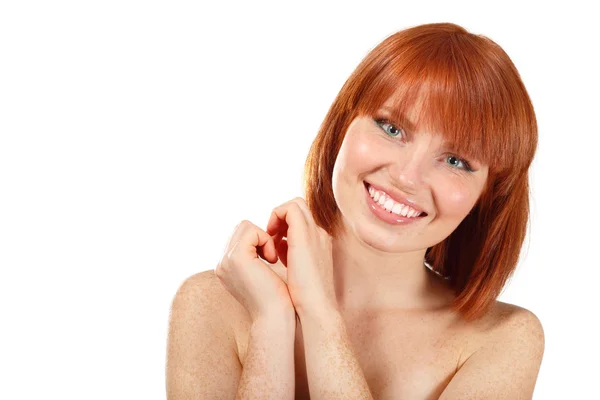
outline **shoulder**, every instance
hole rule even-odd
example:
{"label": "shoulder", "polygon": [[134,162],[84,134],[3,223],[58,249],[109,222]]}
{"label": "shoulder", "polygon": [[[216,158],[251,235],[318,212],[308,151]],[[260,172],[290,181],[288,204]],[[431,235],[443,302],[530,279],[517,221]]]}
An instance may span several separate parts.
{"label": "shoulder", "polygon": [[166,378],[168,398],[234,398],[241,372],[236,339],[231,326],[230,310],[234,299],[226,290],[214,274],[214,269],[189,276],[179,287],[173,299],[169,319],[169,328],[167,348]]}
{"label": "shoulder", "polygon": [[180,286],[175,297],[184,297],[192,295],[196,295],[200,292],[210,292],[213,294],[218,294],[220,283],[213,269],[205,271],[200,272],[186,278]]}
{"label": "shoulder", "polygon": [[197,273],[185,279],[178,289],[173,300],[171,311],[171,318],[185,318],[189,326],[193,327],[197,321],[208,322],[213,330],[219,330],[220,334],[226,334],[233,343],[237,342],[237,325],[246,318],[244,314],[245,310],[221,283],[215,274],[214,269]]}
{"label": "shoulder", "polygon": [[476,348],[462,363],[440,399],[467,398],[531,398],[542,360],[545,345],[544,332],[540,319],[531,311],[512,304],[496,301],[487,313],[474,323],[478,343]]}
{"label": "shoulder", "polygon": [[495,301],[485,315],[472,323],[479,339],[480,347],[503,344],[507,345],[512,341],[514,346],[519,343],[530,347],[532,352],[541,357],[545,344],[545,339],[544,330],[541,322],[537,315],[528,309],[512,304],[499,301]]}
{"label": "shoulder", "polygon": [[545,347],[545,336],[543,326],[537,315],[528,309],[513,304],[496,301],[479,323],[479,329],[480,339],[478,349],[471,356],[478,355],[489,360],[506,360],[513,365],[515,369],[521,368],[537,375],[543,356]]}
{"label": "shoulder", "polygon": [[499,303],[499,308],[503,310],[497,334],[506,337],[508,341],[512,343],[512,348],[525,350],[522,357],[528,357],[532,358],[534,362],[541,362],[545,347],[545,335],[542,323],[538,316],[531,311],[525,308],[507,303]]}
{"label": "shoulder", "polygon": [[465,330],[465,340],[458,365],[459,368],[476,354],[488,353],[497,351],[502,352],[512,351],[517,352],[521,356],[531,358],[532,362],[541,362],[545,346],[545,338],[543,326],[536,314],[525,308],[505,302],[495,301],[488,311],[479,319],[468,322],[463,322]]}
{"label": "shoulder", "polygon": [[242,307],[225,288],[215,274],[214,269],[209,270],[197,273],[185,279],[178,289],[173,301],[173,307],[184,307],[191,312],[204,313],[212,313],[216,316],[219,316],[223,323],[229,325],[231,314]]}
{"label": "shoulder", "polygon": [[532,345],[542,350],[545,342],[544,330],[541,321],[532,311],[514,304],[496,301],[488,313],[487,317],[488,327],[488,335],[491,340],[497,340],[501,337],[505,337],[509,339],[516,339],[525,340]]}
{"label": "shoulder", "polygon": [[220,283],[214,274],[214,270],[210,270],[195,274],[185,279],[178,289],[173,300],[173,307],[184,308],[190,311],[205,312],[214,311],[218,306],[220,298],[223,296],[219,287]]}

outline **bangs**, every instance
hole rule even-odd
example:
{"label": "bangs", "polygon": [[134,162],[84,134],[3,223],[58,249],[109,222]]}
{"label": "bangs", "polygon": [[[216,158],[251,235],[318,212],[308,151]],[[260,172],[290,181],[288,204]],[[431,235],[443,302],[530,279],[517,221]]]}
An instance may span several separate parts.
{"label": "bangs", "polygon": [[[536,143],[528,143],[530,127],[536,132],[535,118],[531,104],[514,66],[510,64],[514,77],[503,74],[499,59],[491,52],[484,53],[481,48],[490,48],[490,41],[494,51],[504,51],[485,37],[455,34],[417,37],[403,43],[383,43],[372,52],[380,67],[370,74],[362,74],[363,82],[356,82],[362,88],[353,105],[355,111],[360,115],[374,116],[387,102],[392,121],[408,131],[422,129],[443,136],[446,148],[465,158],[478,161],[497,171],[506,169],[529,167]],[[485,41],[485,47],[480,44]]]}
{"label": "bangs", "polygon": [[[478,161],[490,168],[486,186],[477,203],[449,236],[426,250],[425,259],[434,271],[450,277],[449,284],[457,296],[451,307],[469,320],[480,317],[491,307],[515,268],[519,259],[529,217],[529,180],[528,169],[534,157],[537,144],[537,125],[534,110],[524,85],[512,61],[498,45],[484,36],[471,34],[460,26],[449,23],[436,23],[417,26],[392,34],[369,52],[346,81],[330,108],[311,146],[305,165],[303,183],[307,204],[316,223],[336,238],[344,229],[344,220],[333,190],[333,180],[335,164],[349,127],[356,117],[383,118],[412,134],[419,131],[443,136],[445,148],[461,158]],[[387,113],[379,114],[384,105]]]}

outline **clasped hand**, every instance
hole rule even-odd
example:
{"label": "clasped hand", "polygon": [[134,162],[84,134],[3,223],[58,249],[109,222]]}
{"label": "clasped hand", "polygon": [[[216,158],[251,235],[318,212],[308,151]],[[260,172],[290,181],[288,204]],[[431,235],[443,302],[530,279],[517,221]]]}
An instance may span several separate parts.
{"label": "clasped hand", "polygon": [[332,240],[330,235],[322,228],[316,224],[304,199],[297,197],[273,209],[265,231],[248,221],[242,221],[235,229],[227,245],[223,258],[215,270],[216,275],[225,287],[248,311],[253,321],[259,318],[294,309],[301,321],[304,316],[317,313],[322,310],[336,310],[337,304],[333,280],[332,249]]}

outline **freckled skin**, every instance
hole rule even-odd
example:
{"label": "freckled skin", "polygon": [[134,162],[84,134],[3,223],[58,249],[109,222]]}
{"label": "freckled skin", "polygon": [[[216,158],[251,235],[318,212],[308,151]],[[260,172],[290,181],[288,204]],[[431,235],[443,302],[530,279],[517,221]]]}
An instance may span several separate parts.
{"label": "freckled skin", "polygon": [[[286,318],[275,318],[261,326],[252,324],[248,313],[215,278],[213,270],[191,277],[179,291],[173,304],[169,338],[167,374],[168,399],[204,398],[209,399],[257,397],[262,398],[329,399],[348,398],[357,399],[412,398],[435,399],[501,398],[522,399],[531,398],[544,350],[544,332],[535,314],[520,307],[498,302],[478,321],[467,323],[444,307],[377,308],[371,313],[361,309],[344,309],[339,313],[317,315],[294,325],[281,322]],[[441,151],[442,137],[425,130],[417,131],[404,142],[390,137],[368,116],[355,118],[348,130],[334,167],[333,191],[345,225],[365,243],[386,253],[414,253],[421,262],[426,249],[447,237],[460,223],[475,204],[486,182],[488,171],[485,166],[475,165],[476,173],[462,172],[446,162],[446,153]],[[429,213],[421,223],[391,229],[374,219],[365,206],[364,179],[399,190]],[[359,291],[368,286],[362,279],[354,289]],[[381,286],[384,293],[398,290]],[[443,290],[433,293],[441,299]]]}
{"label": "freckled skin", "polygon": [[[526,399],[531,397],[544,349],[544,334],[538,319],[529,310],[498,301],[490,312],[479,321],[467,325],[446,314],[392,311],[382,314],[343,314],[345,331],[328,327],[315,344],[325,367],[318,375],[330,380],[354,382],[356,375],[365,374],[373,399],[488,399],[495,398]],[[253,330],[249,314],[223,287],[215,276],[213,269],[191,276],[179,289],[172,308],[167,359],[167,399],[172,400],[198,398],[211,400],[241,398],[251,389],[265,399],[282,389],[281,376],[277,377],[271,364],[295,355],[295,400],[310,399],[306,378],[306,366],[303,362],[304,340],[300,326],[296,326],[295,345],[299,352],[294,354],[292,347],[277,340],[291,337],[289,333],[278,332],[270,339],[270,328]],[[322,398],[341,398],[332,393],[321,392]],[[330,369],[330,365],[345,365],[344,369]],[[346,361],[356,356],[360,365]],[[361,398],[359,392],[343,398]],[[242,377],[244,369],[248,377]]]}

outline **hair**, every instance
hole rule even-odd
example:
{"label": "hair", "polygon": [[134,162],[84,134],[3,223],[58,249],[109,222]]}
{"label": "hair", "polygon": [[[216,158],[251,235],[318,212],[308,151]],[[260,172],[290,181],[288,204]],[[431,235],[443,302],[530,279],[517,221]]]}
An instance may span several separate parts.
{"label": "hair", "polygon": [[526,233],[529,214],[529,192],[528,173],[537,145],[537,125],[533,107],[516,67],[501,47],[485,36],[472,34],[460,26],[449,23],[436,23],[417,26],[394,33],[370,51],[347,80],[331,106],[312,144],[305,164],[303,182],[306,201],[317,224],[334,236],[339,232],[341,220],[332,189],[332,175],[335,161],[348,127],[354,118],[364,115],[372,116],[386,100],[394,96],[393,120],[402,122],[417,100],[420,104],[415,125],[428,127],[439,133],[462,155],[475,159],[489,166],[487,182],[472,210],[449,236],[426,251],[425,260],[436,272],[449,277],[449,283],[456,295],[451,307],[468,320],[478,319],[490,308],[515,270]]}

